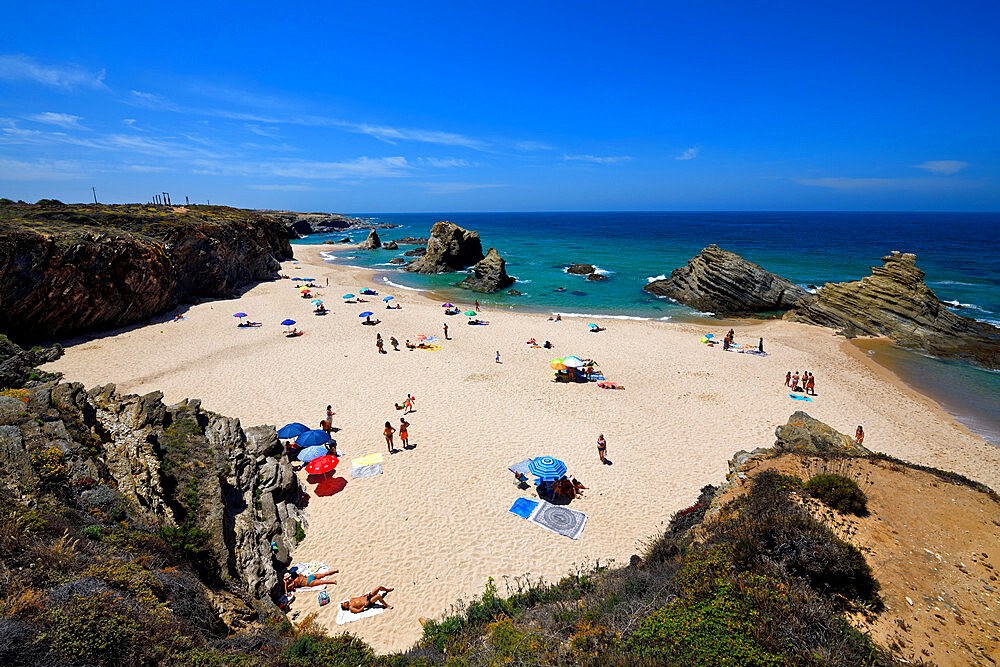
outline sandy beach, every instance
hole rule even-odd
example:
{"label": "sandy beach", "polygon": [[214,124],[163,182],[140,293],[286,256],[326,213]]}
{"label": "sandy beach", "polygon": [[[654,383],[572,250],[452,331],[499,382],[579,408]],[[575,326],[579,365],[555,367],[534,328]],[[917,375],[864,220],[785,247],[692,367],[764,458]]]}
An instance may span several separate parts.
{"label": "sandy beach", "polygon": [[[372,272],[324,264],[318,254],[331,246],[294,246],[298,262],[282,265],[288,275],[314,278],[330,313],[319,318],[288,279],[259,284],[238,298],[181,307],[185,320],[156,323],[65,341],[66,355],[44,368],[89,386],[111,382],[130,394],[161,390],[167,403],[199,397],[206,409],[239,418],[244,426],[300,421],[315,429],[332,403],[341,461],[333,495],[311,495],[307,536],[294,555],[294,561],[323,561],[340,572],[329,596],[335,602],[382,585],[395,588],[386,598],[395,609],[342,626],[336,625],[337,605],[318,607],[315,593],[300,594],[292,609],[315,613],[331,633],[349,629],[381,652],[409,648],[421,636],[420,617],[440,618],[454,602],[480,594],[490,576],[504,592],[506,580],[523,576],[555,580],[578,567],[610,562],[627,563],[676,511],[693,503],[701,486],[722,481],[734,451],[772,445],[774,428],[799,409],[847,434],[863,423],[868,447],[917,463],[952,470],[996,488],[1000,487],[1000,451],[955,421],[933,401],[913,392],[857,348],[825,329],[779,321],[736,326],[737,342],[764,340],[767,358],[725,351],[698,342],[706,331],[721,337],[728,327],[653,321],[567,319],[556,323],[541,315],[486,310],[480,315],[490,326],[467,326],[464,316],[445,317],[441,305],[417,292],[372,283]],[[507,512],[514,500],[533,494],[516,488],[507,466],[542,454],[561,458],[589,490],[570,506],[590,516],[578,541],[550,533]],[[601,390],[593,384],[554,384],[548,360],[572,354],[596,360],[607,379],[625,386],[625,391]],[[401,412],[393,409],[409,392],[416,397],[415,412],[408,415],[411,449],[388,454],[381,430],[388,419],[398,428]],[[818,396],[810,403],[791,399],[782,383],[788,370],[813,372]],[[350,459],[383,452],[384,475],[351,480]],[[442,337],[445,321],[451,337],[438,351],[407,350],[402,343],[419,335]],[[364,304],[343,304],[341,296],[369,286],[380,293]],[[598,433],[606,435],[611,465],[602,465],[595,450]],[[264,324],[258,329],[237,329],[236,311]],[[288,339],[280,322],[288,317],[306,334]],[[358,314],[368,309],[383,321],[376,327],[362,326]],[[382,297],[394,295],[402,310],[386,310]],[[554,350],[529,347],[525,340],[552,341]],[[387,355],[376,351],[376,332],[385,338]],[[608,329],[595,335],[587,330],[591,320]],[[391,335],[400,341],[399,353],[387,345]],[[461,305],[463,312],[477,296],[470,292]]]}

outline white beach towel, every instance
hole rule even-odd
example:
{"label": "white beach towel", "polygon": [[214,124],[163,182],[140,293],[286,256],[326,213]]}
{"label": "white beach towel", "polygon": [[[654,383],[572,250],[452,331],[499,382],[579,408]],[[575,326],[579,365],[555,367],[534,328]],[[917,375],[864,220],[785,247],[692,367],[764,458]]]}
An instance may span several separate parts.
{"label": "white beach towel", "polygon": [[326,590],[326,584],[321,584],[323,585],[304,587],[295,589],[295,593],[299,593]]}
{"label": "white beach towel", "polygon": [[340,607],[343,602],[349,601],[344,599],[338,606],[338,612],[336,620],[336,625],[341,625],[359,620],[380,614],[386,610],[386,607],[377,606],[371,607],[360,613],[353,613]]}
{"label": "white beach towel", "polygon": [[381,463],[376,464],[360,466],[355,465],[351,468],[351,478],[360,478],[371,477],[379,475],[383,472]]}
{"label": "white beach towel", "polygon": [[574,539],[578,539],[582,533],[588,518],[585,513],[562,506],[557,505],[541,500],[528,519],[529,521],[550,531]]}

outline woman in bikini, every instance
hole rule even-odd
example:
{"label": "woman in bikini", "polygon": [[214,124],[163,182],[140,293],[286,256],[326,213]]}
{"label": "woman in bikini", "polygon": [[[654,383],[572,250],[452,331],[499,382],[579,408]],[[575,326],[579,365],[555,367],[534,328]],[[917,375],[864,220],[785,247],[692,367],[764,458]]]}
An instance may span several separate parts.
{"label": "woman in bikini", "polygon": [[855,443],[860,446],[863,444],[864,436],[865,435],[863,429],[861,425],[859,425],[856,430]]}
{"label": "woman in bikini", "polygon": [[607,464],[606,455],[607,444],[603,434],[599,434],[597,441],[598,454],[602,464]]}
{"label": "woman in bikini", "polygon": [[401,424],[399,430],[399,436],[402,443],[404,449],[409,449],[408,438],[408,428],[409,424],[403,416],[400,419]]}
{"label": "woman in bikini", "polygon": [[384,434],[387,443],[388,451],[390,454],[394,452],[393,445],[393,435],[395,431],[390,422],[386,421],[385,423]]}
{"label": "woman in bikini", "polygon": [[286,572],[283,578],[285,593],[288,594],[298,588],[323,585],[332,584],[337,584],[336,580],[326,580],[325,577],[338,573],[339,569],[315,574],[304,575],[296,573],[292,571]]}

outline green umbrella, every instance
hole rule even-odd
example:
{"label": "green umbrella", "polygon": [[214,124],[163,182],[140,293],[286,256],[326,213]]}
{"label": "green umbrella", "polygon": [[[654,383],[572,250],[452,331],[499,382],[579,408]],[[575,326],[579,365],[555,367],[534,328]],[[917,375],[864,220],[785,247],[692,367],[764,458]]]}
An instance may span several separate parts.
{"label": "green umbrella", "polygon": [[473,317],[471,316],[475,316],[478,314],[474,311],[470,311],[472,310],[464,312],[466,313],[463,315]]}

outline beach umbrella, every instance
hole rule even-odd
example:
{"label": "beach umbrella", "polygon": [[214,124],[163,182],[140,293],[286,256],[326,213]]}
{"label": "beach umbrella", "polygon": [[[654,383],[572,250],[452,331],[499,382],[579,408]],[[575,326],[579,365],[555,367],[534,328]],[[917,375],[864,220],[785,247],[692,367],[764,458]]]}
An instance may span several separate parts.
{"label": "beach umbrella", "polygon": [[286,319],[281,322],[282,327],[283,326],[288,327],[293,325],[296,324],[296,321],[290,319]]}
{"label": "beach umbrella", "polygon": [[394,299],[394,297],[392,296],[388,296],[382,299],[383,302],[387,302]]}
{"label": "beach umbrella", "polygon": [[563,359],[553,359],[550,363],[550,367],[556,370],[566,370],[566,366],[563,363]]}
{"label": "beach umbrella", "polygon": [[248,314],[241,312],[237,313],[236,312],[233,316],[241,319],[248,316],[246,315]]}
{"label": "beach umbrella", "polygon": [[561,460],[550,457],[536,457],[529,462],[529,470],[534,476],[538,477],[544,481],[556,480],[563,476],[567,470],[567,466]]}
{"label": "beach umbrella", "polygon": [[298,452],[297,458],[301,461],[307,463],[320,457],[329,455],[329,451],[326,446],[319,445],[305,448]]}
{"label": "beach umbrella", "polygon": [[427,340],[428,337],[426,335],[422,334],[419,334],[414,337],[418,340]]}
{"label": "beach umbrella", "polygon": [[359,314],[359,317],[369,317],[373,315],[373,312],[367,311],[366,311]]}
{"label": "beach umbrella", "polygon": [[570,356],[563,359],[562,362],[566,367],[571,368],[577,368],[581,367],[585,365],[583,361],[577,357],[573,356]]}
{"label": "beach umbrella", "polygon": [[287,424],[277,431],[278,437],[282,439],[292,439],[304,432],[309,430],[309,428],[303,424],[294,422]]}
{"label": "beach umbrella", "polygon": [[446,303],[442,304],[442,307],[449,308],[453,308],[454,306],[453,304],[449,303]]}
{"label": "beach umbrella", "polygon": [[326,445],[331,439],[329,434],[322,430],[315,429],[313,430],[308,430],[300,434],[296,439],[296,444],[301,447],[309,447],[315,445]]}
{"label": "beach umbrella", "polygon": [[322,301],[318,299],[315,299],[310,302],[310,303],[316,305],[323,305],[323,303]]}
{"label": "beach umbrella", "polygon": [[355,295],[353,294],[344,294],[342,298],[346,299],[350,299],[355,297]]}
{"label": "beach umbrella", "polygon": [[469,310],[471,311],[465,311],[464,315],[467,316],[473,317],[477,315],[478,314],[474,311]]}
{"label": "beach umbrella", "polygon": [[709,338],[710,339],[714,337],[714,334],[710,333],[704,335],[705,338]]}
{"label": "beach umbrella", "polygon": [[300,277],[299,277],[294,277],[290,280],[295,281],[300,281],[304,279]]}
{"label": "beach umbrella", "polygon": [[597,324],[593,323],[591,323],[587,325],[589,326],[587,327],[594,328],[599,328]]}
{"label": "beach umbrella", "polygon": [[336,456],[327,454],[314,459],[305,466],[305,470],[311,474],[325,474],[335,468],[339,462],[338,458]]}

